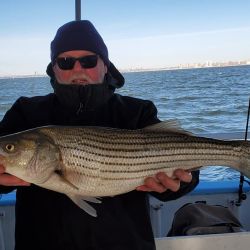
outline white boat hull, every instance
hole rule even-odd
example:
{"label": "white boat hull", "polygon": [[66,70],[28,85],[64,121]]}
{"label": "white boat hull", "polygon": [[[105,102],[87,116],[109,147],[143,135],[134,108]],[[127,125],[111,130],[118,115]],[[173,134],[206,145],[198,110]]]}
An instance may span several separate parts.
{"label": "white boat hull", "polygon": [[242,232],[240,233],[217,234],[198,236],[184,236],[176,237],[160,238],[156,239],[156,246],[157,250],[183,250],[181,249],[190,250],[248,250],[250,241],[250,232]]}

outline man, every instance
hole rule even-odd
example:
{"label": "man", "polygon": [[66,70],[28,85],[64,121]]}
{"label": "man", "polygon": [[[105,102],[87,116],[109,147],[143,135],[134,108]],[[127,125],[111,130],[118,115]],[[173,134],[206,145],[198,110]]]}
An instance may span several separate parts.
{"label": "man", "polygon": [[[54,39],[51,43],[51,62],[47,68],[47,72],[50,77],[54,93],[48,95],[29,98],[22,97],[18,99],[12,107],[6,114],[0,124],[0,134],[2,135],[46,125],[88,125],[111,127],[127,129],[137,129],[159,122],[156,109],[152,102],[118,95],[114,93],[115,89],[124,85],[124,78],[109,60],[107,48],[103,40],[93,25],[88,21],[72,21],[59,28]],[[175,178],[170,178],[163,173],[159,173],[154,177],[145,178],[145,184],[139,187],[135,191],[113,197],[102,198],[102,204],[91,204],[97,211],[98,217],[94,218],[83,211],[64,195],[29,184],[15,177],[4,173],[4,166],[0,166],[0,191],[4,193],[12,191],[17,187],[16,212],[16,250],[25,249],[81,250],[90,249],[137,249],[150,250],[155,249],[154,241],[148,211],[148,192],[162,200],[168,200],[177,198],[192,190],[198,182],[197,172],[194,176],[180,169],[175,172]]]}

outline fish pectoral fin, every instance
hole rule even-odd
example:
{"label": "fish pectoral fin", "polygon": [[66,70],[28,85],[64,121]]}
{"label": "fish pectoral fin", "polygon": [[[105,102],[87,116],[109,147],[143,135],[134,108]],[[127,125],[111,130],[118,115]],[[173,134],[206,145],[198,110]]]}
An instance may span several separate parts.
{"label": "fish pectoral fin", "polygon": [[89,202],[96,203],[100,203],[98,204],[102,203],[102,202],[99,197],[92,197],[80,196],[79,198]]}
{"label": "fish pectoral fin", "polygon": [[102,202],[94,197],[88,197],[77,195],[71,195],[67,194],[67,195],[73,202],[87,213],[90,215],[94,217],[97,217],[97,215],[96,211],[92,206],[87,203],[87,201],[90,202],[96,203],[100,203]]}
{"label": "fish pectoral fin", "polygon": [[68,185],[69,185],[73,188],[77,190],[79,190],[79,188],[71,182],[64,176],[62,171],[58,170],[56,170],[55,173],[56,174],[60,177],[61,181]]}
{"label": "fish pectoral fin", "polygon": [[150,131],[167,132],[171,132],[183,134],[187,135],[191,135],[193,134],[189,132],[184,130],[185,129],[181,128],[180,122],[176,119],[172,119],[170,120],[164,121],[148,126],[144,128],[143,129],[143,130]]}

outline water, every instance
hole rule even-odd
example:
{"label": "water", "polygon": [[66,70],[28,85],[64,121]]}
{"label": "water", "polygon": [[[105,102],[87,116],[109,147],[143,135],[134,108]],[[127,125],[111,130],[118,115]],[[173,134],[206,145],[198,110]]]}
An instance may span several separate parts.
{"label": "water", "polygon": [[[159,118],[163,120],[172,119],[178,119],[181,123],[183,128],[194,133],[221,133],[244,132],[246,122],[248,101],[250,94],[250,66],[241,66],[237,67],[211,68],[147,72],[138,72],[124,73],[126,83],[124,87],[118,91],[119,93],[144,99],[152,100],[158,108]],[[0,79],[0,119],[19,96],[25,96],[44,95],[52,91],[48,77],[32,77],[30,78],[24,78]],[[239,173],[230,169],[218,166],[204,169],[201,174],[201,179],[213,181],[218,180],[234,180],[239,177]]]}
{"label": "water", "polygon": [[248,99],[250,95],[250,66],[243,66],[239,67],[217,68],[192,69],[186,70],[164,71],[152,72],[130,73],[125,74],[127,82],[126,87],[120,91],[121,93],[152,100],[156,105],[159,111],[159,117],[164,120],[172,118],[176,118],[180,120],[183,127],[195,133],[208,132],[212,133],[217,132],[230,132],[243,131],[245,127],[247,111]]}

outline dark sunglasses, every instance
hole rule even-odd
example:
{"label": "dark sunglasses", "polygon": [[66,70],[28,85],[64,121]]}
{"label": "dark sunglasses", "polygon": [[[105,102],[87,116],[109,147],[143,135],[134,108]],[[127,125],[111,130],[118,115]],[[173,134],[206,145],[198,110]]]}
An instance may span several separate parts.
{"label": "dark sunglasses", "polygon": [[76,61],[78,61],[80,64],[82,68],[87,68],[85,69],[93,68],[97,65],[98,55],[90,55],[86,56],[77,58],[71,57],[59,57],[55,59],[55,63],[53,64],[57,63],[58,67],[63,70],[69,70],[73,69]]}

